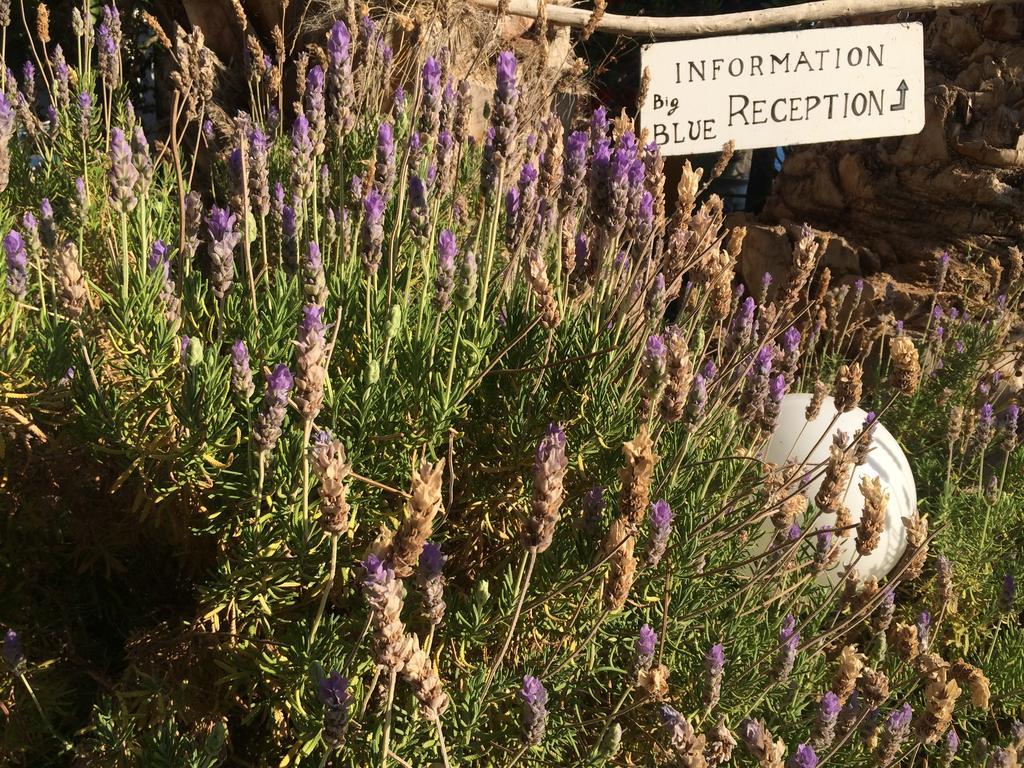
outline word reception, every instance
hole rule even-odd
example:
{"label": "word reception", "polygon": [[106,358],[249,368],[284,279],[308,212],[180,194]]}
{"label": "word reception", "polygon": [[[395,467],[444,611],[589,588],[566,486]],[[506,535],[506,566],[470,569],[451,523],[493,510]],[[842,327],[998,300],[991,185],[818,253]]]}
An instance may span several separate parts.
{"label": "word reception", "polygon": [[641,65],[649,71],[650,81],[640,120],[666,155],[718,152],[729,139],[740,149],[746,149],[914,134],[921,131],[925,121],[923,35],[920,23],[892,23],[667,42],[644,46]]}

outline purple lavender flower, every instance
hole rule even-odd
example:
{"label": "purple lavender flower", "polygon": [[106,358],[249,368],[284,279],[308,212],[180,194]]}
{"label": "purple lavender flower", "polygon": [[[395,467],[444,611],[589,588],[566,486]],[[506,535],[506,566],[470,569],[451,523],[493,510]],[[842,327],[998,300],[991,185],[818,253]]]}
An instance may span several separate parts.
{"label": "purple lavender flower", "polygon": [[609,123],[607,115],[607,111],[603,106],[599,106],[593,111],[590,123],[590,140],[593,147],[596,147],[600,142],[604,141],[608,133]]}
{"label": "purple lavender flower", "polygon": [[832,529],[820,529],[816,535],[816,546],[813,564],[815,571],[820,571],[831,565],[837,552],[833,543],[834,535]]}
{"label": "purple lavender flower", "polygon": [[686,411],[688,420],[691,425],[699,421],[704,415],[706,408],[708,397],[706,382],[705,377],[701,374],[696,374],[692,382],[686,405]]}
{"label": "purple lavender flower", "polygon": [[888,765],[896,758],[900,748],[909,734],[913,711],[909,703],[905,703],[902,707],[892,711],[884,720],[882,726],[882,731],[876,751],[876,756],[880,765]]}
{"label": "purple lavender flower", "polygon": [[249,353],[244,340],[239,339],[232,345],[230,362],[231,366],[231,388],[234,393],[247,401],[252,395],[255,389],[254,385]]}
{"label": "purple lavender flower", "polygon": [[605,508],[604,493],[603,487],[595,484],[584,494],[582,501],[582,513],[580,527],[587,536],[595,536],[599,528],[601,518]]}
{"label": "purple lavender flower", "polygon": [[990,444],[995,434],[995,419],[993,405],[987,401],[981,407],[978,412],[977,418],[976,437],[978,444],[984,448]]}
{"label": "purple lavender flower", "polygon": [[120,58],[120,50],[122,42],[122,32],[119,14],[115,5],[103,6],[102,13],[102,19],[96,29],[96,37],[98,61],[98,66],[105,85],[111,91],[116,89],[120,84],[121,79]]}
{"label": "purple lavender flower", "polygon": [[788,614],[783,621],[779,636],[780,646],[773,673],[780,681],[786,681],[792,672],[799,644],[800,635],[796,628],[796,621],[792,614]]}
{"label": "purple lavender flower", "polygon": [[817,768],[818,764],[818,757],[813,748],[807,744],[799,744],[794,752],[787,760],[785,764],[786,768]]}
{"label": "purple lavender flower", "polygon": [[538,169],[528,162],[521,170],[517,188],[510,189],[506,201],[506,214],[507,238],[510,250],[515,251],[526,242],[534,227],[538,201],[537,192]]}
{"label": "purple lavender flower", "polygon": [[158,239],[153,244],[147,262],[147,268],[151,271],[159,271],[164,279],[168,278],[170,273],[169,254],[169,248],[162,240]]}
{"label": "purple lavender flower", "polygon": [[408,186],[410,226],[415,237],[421,242],[427,239],[429,227],[429,210],[427,198],[427,187],[423,180],[420,176],[414,175],[409,178]]}
{"label": "purple lavender flower", "polygon": [[930,640],[931,617],[929,612],[925,611],[920,613],[917,618],[915,623],[916,627],[919,645],[921,652],[927,652],[929,648]]}
{"label": "purple lavender flower", "polygon": [[717,375],[717,368],[713,360],[707,359],[701,370],[701,374],[707,382],[713,381]]}
{"label": "purple lavender flower", "polygon": [[724,647],[720,642],[712,646],[705,655],[704,663],[705,669],[705,683],[703,695],[704,705],[710,709],[716,706],[720,699],[722,679],[726,660],[724,651]]}
{"label": "purple lavender flower", "polygon": [[266,378],[267,386],[262,408],[255,418],[253,429],[253,439],[259,453],[269,453],[280,438],[287,407],[288,397],[294,382],[291,372],[285,364],[278,364]]}
{"label": "purple lavender flower", "polygon": [[997,603],[1000,610],[1005,613],[1013,610],[1016,592],[1016,580],[1013,573],[1007,572],[1002,579],[1000,591]]}
{"label": "purple lavender flower", "polygon": [[560,205],[563,213],[568,213],[580,203],[584,191],[583,184],[586,178],[587,170],[588,135],[582,131],[575,131],[567,138],[563,163],[563,173],[561,197]]}
{"label": "purple lavender flower", "polygon": [[786,374],[780,373],[769,380],[768,395],[764,405],[763,418],[761,424],[762,429],[769,433],[774,430],[778,420],[782,401],[786,393],[787,387]]}
{"label": "purple lavender flower", "polygon": [[331,117],[330,122],[337,140],[346,135],[354,127],[355,117],[353,109],[354,101],[354,87],[350,49],[351,38],[348,28],[343,21],[338,20],[333,25],[329,33],[326,46],[328,58],[327,83],[327,95]]}
{"label": "purple lavender flower", "polygon": [[799,330],[794,326],[790,326],[784,333],[782,337],[783,361],[783,368],[788,378],[792,379],[796,372],[799,361],[801,336]]}
{"label": "purple lavender flower", "polygon": [[383,583],[386,579],[388,575],[388,569],[386,563],[374,554],[370,554],[362,561],[361,566],[364,573],[362,579],[364,585],[371,585]]}
{"label": "purple lavender flower", "polygon": [[820,698],[811,740],[812,746],[819,750],[828,748],[834,742],[837,719],[841,708],[839,697],[833,691],[828,691]]}
{"label": "purple lavender flower", "polygon": [[441,547],[437,544],[432,542],[426,542],[421,552],[419,559],[419,567],[427,577],[439,576],[442,572],[447,556],[443,554]]}
{"label": "purple lavender flower", "polygon": [[322,703],[328,708],[339,709],[349,706],[352,698],[348,691],[349,680],[336,671],[332,671],[329,676],[321,680],[318,687],[319,697]]}
{"label": "purple lavender flower", "polygon": [[643,368],[646,381],[646,397],[649,405],[654,403],[665,382],[667,358],[667,350],[664,339],[661,335],[654,334],[649,336],[644,351]]}
{"label": "purple lavender flower", "polygon": [[42,245],[49,249],[57,248],[58,242],[58,236],[54,216],[54,211],[49,199],[44,197],[41,201],[40,206],[40,213],[39,234]]}
{"label": "purple lavender flower", "polygon": [[110,146],[110,157],[111,165],[108,176],[110,185],[111,202],[115,209],[124,214],[133,210],[138,202],[136,195],[136,186],[139,180],[139,173],[135,166],[133,153],[122,129],[114,128],[111,133]]}
{"label": "purple lavender flower", "polygon": [[536,746],[543,740],[547,718],[547,708],[548,694],[540,680],[533,676],[528,675],[523,678],[523,686],[519,693],[523,706],[521,736],[523,743],[528,746]]}
{"label": "purple lavender flower", "polygon": [[440,123],[441,91],[441,68],[439,62],[431,55],[426,60],[421,71],[422,97],[422,112],[420,118],[419,130],[430,137],[435,137],[439,131]]}
{"label": "purple lavender flower", "polygon": [[310,137],[313,147],[313,154],[317,157],[323,154],[325,147],[327,115],[325,97],[325,75],[322,67],[318,64],[309,68],[306,75],[305,104],[305,110],[309,117]]}
{"label": "purple lavender flower", "polygon": [[349,712],[353,699],[349,691],[349,680],[336,671],[332,671],[327,677],[320,680],[318,686],[318,696],[324,707],[323,726],[323,733],[324,739],[330,749],[335,750],[340,748],[343,742],[345,729],[349,718]]}
{"label": "purple lavender flower", "polygon": [[234,275],[234,250],[241,240],[242,234],[236,230],[236,216],[227,209],[212,206],[206,221],[208,234],[208,244],[211,269],[211,286],[216,297],[221,300],[227,295],[233,283]]}
{"label": "purple lavender flower", "polygon": [[497,56],[496,79],[496,87],[491,116],[491,124],[485,140],[485,162],[482,168],[482,187],[485,194],[490,194],[498,177],[509,158],[517,127],[517,117],[516,112],[519,96],[516,80],[517,59],[512,51],[503,51]]}
{"label": "purple lavender flower", "polygon": [[2,654],[11,671],[16,675],[20,675],[24,674],[26,667],[26,660],[21,645],[18,633],[12,629],[8,629],[4,635]]}
{"label": "purple lavender flower", "polygon": [[646,623],[640,628],[635,645],[635,653],[638,666],[648,670],[653,659],[656,648],[657,640],[657,633]]}
{"label": "purple lavender flower", "polygon": [[376,156],[376,162],[374,172],[374,183],[377,190],[386,201],[391,195],[396,172],[395,165],[395,147],[393,126],[385,120],[379,126],[377,135]]}
{"label": "purple lavender flower", "polygon": [[671,532],[671,526],[673,514],[668,503],[664,499],[654,502],[651,506],[649,514],[650,534],[644,562],[645,567],[656,567],[664,555]]}
{"label": "purple lavender flower", "polygon": [[385,206],[385,201],[377,190],[371,189],[363,200],[363,218],[360,242],[362,260],[364,268],[369,275],[375,275],[380,263],[383,238],[383,218]]}
{"label": "purple lavender flower", "polygon": [[312,196],[314,180],[315,150],[309,122],[304,113],[300,112],[295,119],[292,127],[291,138],[292,147],[291,152],[292,167],[291,184],[292,190],[296,192],[304,199]]}
{"label": "purple lavender flower", "polygon": [[260,216],[265,217],[270,211],[271,201],[269,181],[269,141],[267,135],[257,127],[253,127],[248,133],[250,169],[249,188],[251,201],[254,211]]}
{"label": "purple lavender flower", "polygon": [[9,181],[9,169],[10,165],[9,154],[9,145],[15,130],[15,110],[5,94],[0,91],[0,193],[7,188]]}
{"label": "purple lavender flower", "polygon": [[8,290],[14,298],[19,300],[23,299],[27,291],[27,267],[28,257],[24,242],[21,236],[16,230],[11,229],[3,240],[3,244],[5,252],[7,269],[6,284]]}
{"label": "purple lavender flower", "polygon": [[435,305],[440,312],[445,311],[450,304],[455,282],[457,246],[454,234],[449,229],[443,229],[438,238],[438,261],[436,283]]}
{"label": "purple lavender flower", "polygon": [[54,95],[57,106],[62,110],[66,109],[70,102],[70,72],[64,52],[60,44],[57,44],[54,49],[53,56],[53,63],[56,91]]}

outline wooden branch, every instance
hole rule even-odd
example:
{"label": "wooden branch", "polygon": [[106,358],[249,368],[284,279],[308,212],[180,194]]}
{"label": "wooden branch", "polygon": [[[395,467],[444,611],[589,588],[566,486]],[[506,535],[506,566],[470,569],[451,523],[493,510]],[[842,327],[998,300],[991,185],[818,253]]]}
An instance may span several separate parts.
{"label": "wooden branch", "polygon": [[[746,12],[699,16],[673,17],[632,16],[604,14],[596,26],[596,31],[608,33],[651,38],[673,38],[700,37],[749,32],[785,27],[811,22],[850,18],[863,15],[899,12],[920,12],[1006,3],[1014,0],[818,0],[797,5]],[[549,23],[581,28],[587,26],[592,11],[547,3],[545,11]],[[539,5],[546,0],[509,0],[509,14],[537,19]],[[470,0],[474,5],[496,11],[500,0]]]}

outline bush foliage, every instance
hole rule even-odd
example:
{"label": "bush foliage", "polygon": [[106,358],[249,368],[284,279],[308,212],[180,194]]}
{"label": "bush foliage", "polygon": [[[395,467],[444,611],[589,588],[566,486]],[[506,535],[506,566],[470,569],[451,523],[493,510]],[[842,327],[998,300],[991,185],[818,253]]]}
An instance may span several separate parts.
{"label": "bush foliage", "polygon": [[[174,64],[172,127],[159,141],[143,132],[122,73],[120,16],[108,6],[96,20],[76,13],[77,51],[63,52],[38,28],[34,62],[4,74],[0,104],[0,213],[7,267],[1,310],[5,491],[0,618],[8,627],[0,689],[4,752],[11,764],[158,765],[737,765],[792,766],[967,762],[1007,765],[1024,740],[1024,640],[1014,582],[1024,504],[1010,333],[1019,309],[1022,261],[1015,250],[991,265],[992,293],[980,311],[957,295],[940,260],[931,315],[904,326],[878,281],[831,285],[823,238],[805,230],[787,273],[745,291],[734,274],[744,230],[727,226],[706,178],[685,165],[675,209],[666,211],[663,160],[626,115],[610,122],[603,109],[569,124],[554,114],[543,70],[500,51],[484,137],[470,135],[471,94],[444,47],[391,52],[393,18],[339,19],[297,59],[299,94],[286,110],[282,55],[248,51],[248,109],[229,116],[214,102],[215,64],[198,31],[156,35]],[[850,468],[870,454],[875,418],[896,435],[913,463],[920,508],[907,522],[907,551],[885,580],[858,579],[856,562],[875,548],[885,514],[885,487],[868,485],[865,514],[845,508]],[[787,390],[874,412],[857,433],[836,438],[826,463],[769,465],[762,454]]]}

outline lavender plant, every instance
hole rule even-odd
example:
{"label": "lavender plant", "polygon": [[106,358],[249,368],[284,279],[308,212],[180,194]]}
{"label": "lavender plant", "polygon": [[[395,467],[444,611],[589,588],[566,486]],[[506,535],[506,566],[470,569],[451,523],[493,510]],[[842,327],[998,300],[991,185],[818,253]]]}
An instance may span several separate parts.
{"label": "lavender plant", "polygon": [[[3,748],[20,765],[68,754],[87,765],[694,765],[948,764],[982,745],[987,762],[1002,765],[1017,747],[1024,696],[1024,643],[1017,586],[1024,492],[1015,357],[1005,355],[1024,285],[1012,253],[980,308],[949,292],[957,271],[944,259],[935,301],[899,321],[876,284],[835,285],[821,263],[825,241],[808,228],[796,241],[789,271],[738,291],[743,228],[726,226],[723,203],[685,162],[674,209],[666,203],[659,147],[626,115],[610,123],[604,109],[563,125],[540,69],[511,50],[485,51],[493,82],[486,128],[471,134],[472,86],[453,63],[453,41],[427,23],[416,51],[387,48],[406,18],[343,13],[318,40],[277,30],[271,55],[253,38],[245,114],[225,114],[214,101],[214,60],[199,31],[167,33],[145,17],[175,73],[167,134],[146,134],[130,102],[121,15],[76,11],[74,54],[37,35],[33,77],[6,75],[0,105],[0,222],[5,253],[0,394],[9,513],[0,542],[4,621]],[[918,512],[906,521],[906,554],[881,581],[837,566],[844,537],[864,556],[881,547],[889,502],[883,476],[860,481],[867,507],[855,522],[848,501],[853,469],[869,462],[881,424],[904,442],[918,481]],[[762,458],[787,392],[813,392],[808,422],[831,393],[839,410],[873,409],[856,435],[837,435],[821,465],[773,467]],[[282,94],[293,41],[300,92],[289,121]]]}

